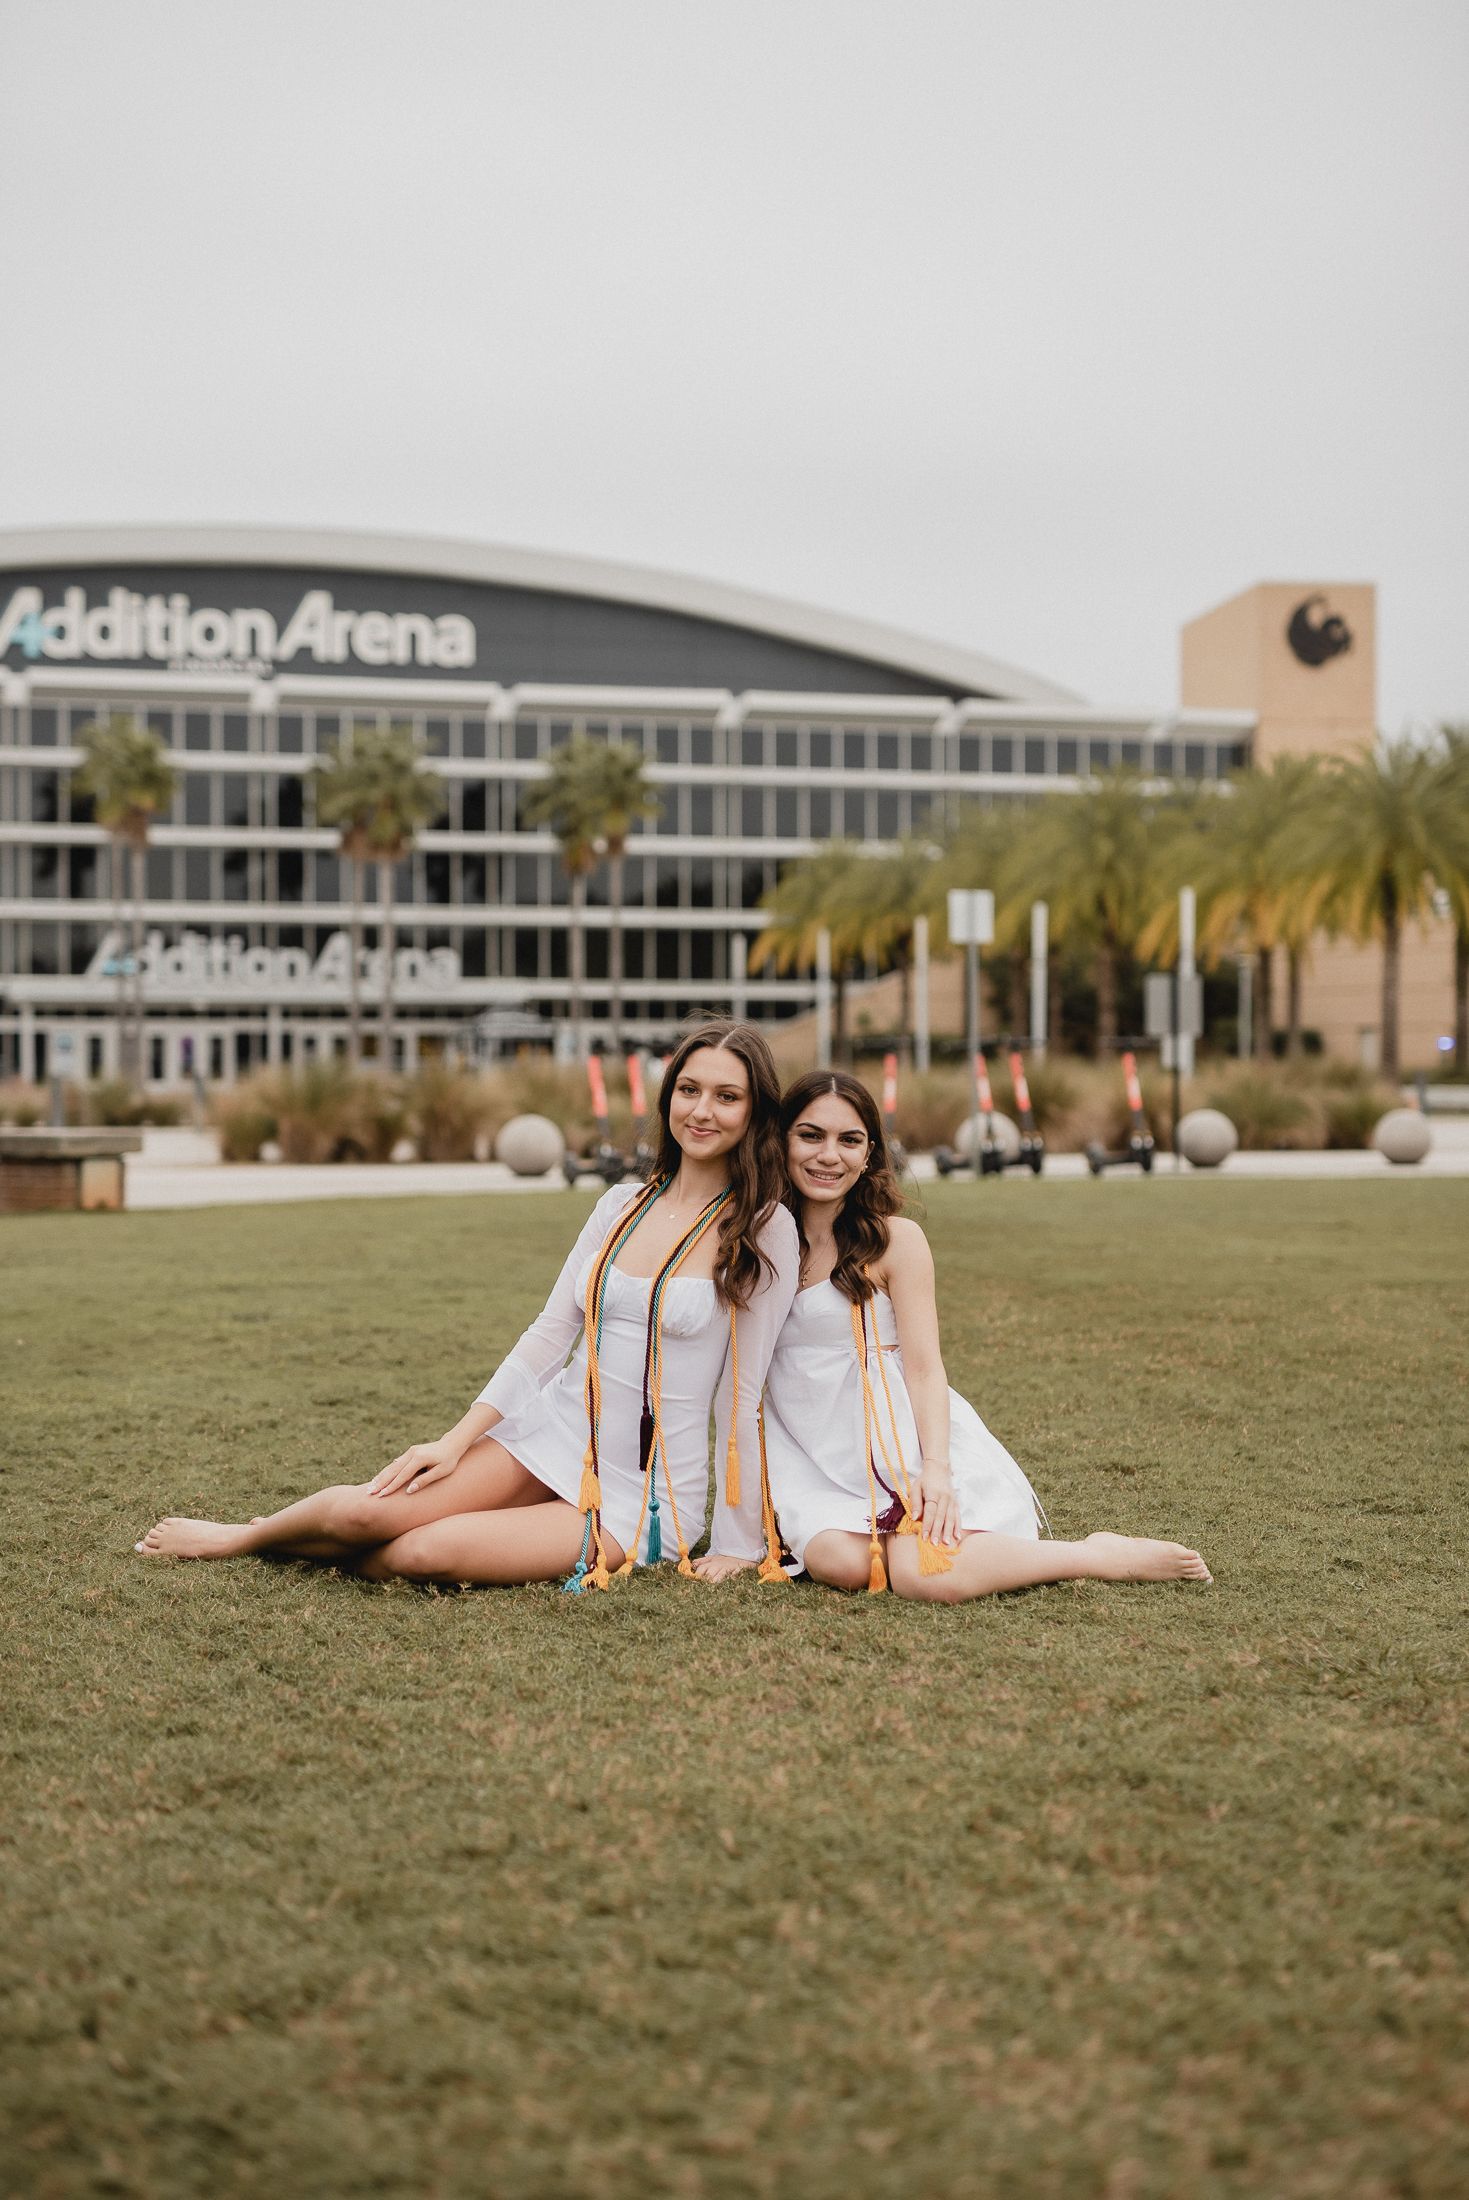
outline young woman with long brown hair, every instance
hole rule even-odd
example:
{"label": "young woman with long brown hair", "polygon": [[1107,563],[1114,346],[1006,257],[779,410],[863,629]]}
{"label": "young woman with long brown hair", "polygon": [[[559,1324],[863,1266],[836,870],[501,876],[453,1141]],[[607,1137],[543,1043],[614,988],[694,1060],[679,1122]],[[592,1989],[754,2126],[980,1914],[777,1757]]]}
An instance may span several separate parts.
{"label": "young woman with long brown hair", "polygon": [[[601,1197],[566,1261],[546,1307],[457,1424],[435,1442],[412,1445],[365,1485],[332,1487],[245,1526],[166,1518],[136,1547],[147,1554],[219,1559],[268,1552],[349,1565],[371,1578],[515,1584],[570,1574],[569,1587],[606,1586],[614,1572],[676,1555],[684,1572],[706,1518],[710,1408],[720,1431],[713,1549],[735,1562],[759,1559],[769,1509],[762,1504],[757,1408],[771,1353],[797,1287],[797,1229],[782,1197],[778,1078],[765,1039],[750,1026],[710,1023],[688,1035],[668,1063],[659,1091],[660,1148],[649,1184],[621,1184]],[[765,1566],[776,1571],[771,1521]]]}
{"label": "young woman with long brown hair", "polygon": [[[784,1540],[813,1578],[835,1587],[895,1590],[901,1596],[949,1601],[1073,1578],[1209,1581],[1199,1554],[1175,1543],[1098,1532],[1074,1543],[1039,1539],[1034,1495],[1024,1474],[966,1401],[949,1389],[940,1350],[932,1257],[922,1229],[903,1215],[875,1103],[863,1083],[844,1072],[815,1072],[794,1082],[780,1109],[792,1203],[801,1233],[801,1285],[771,1362],[763,1410],[770,1490]],[[721,1578],[736,1562],[710,1554],[700,1569]]]}

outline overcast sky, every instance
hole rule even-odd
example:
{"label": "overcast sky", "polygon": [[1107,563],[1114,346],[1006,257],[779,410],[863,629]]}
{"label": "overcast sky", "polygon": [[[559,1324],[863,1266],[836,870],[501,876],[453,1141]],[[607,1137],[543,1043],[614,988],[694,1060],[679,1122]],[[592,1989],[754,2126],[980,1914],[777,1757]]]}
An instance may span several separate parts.
{"label": "overcast sky", "polygon": [[0,2],[6,96],[0,149],[5,255],[0,528],[84,522],[259,522],[406,530],[604,556],[713,576],[936,635],[1026,665],[1098,702],[1155,706],[1175,700],[1179,624],[1259,578],[1377,580],[1381,721],[1469,717],[1469,9],[1462,0],[1012,0],[575,4],[426,0]]}

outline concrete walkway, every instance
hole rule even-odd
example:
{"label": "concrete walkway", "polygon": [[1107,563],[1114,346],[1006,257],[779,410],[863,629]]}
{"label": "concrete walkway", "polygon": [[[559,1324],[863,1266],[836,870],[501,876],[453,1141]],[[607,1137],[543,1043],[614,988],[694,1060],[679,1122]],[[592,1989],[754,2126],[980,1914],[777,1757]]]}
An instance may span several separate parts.
{"label": "concrete walkway", "polygon": [[[225,1165],[209,1157],[215,1150],[211,1134],[186,1130],[148,1130],[141,1155],[127,1157],[127,1206],[137,1210],[342,1199],[560,1191],[566,1188],[559,1168],[540,1178],[517,1178],[502,1163],[476,1163],[292,1166],[284,1164]],[[1151,1179],[1131,1165],[1108,1170],[1099,1183],[1167,1182],[1181,1176],[1227,1183],[1268,1179],[1374,1179],[1407,1182],[1427,1176],[1469,1177],[1469,1119],[1438,1118],[1433,1121],[1433,1148],[1422,1164],[1394,1167],[1375,1151],[1235,1153],[1219,1170],[1175,1169],[1172,1156],[1158,1155]],[[1047,1155],[1044,1174],[1049,1181],[1092,1181],[1082,1154]],[[913,1175],[921,1183],[937,1175],[931,1156],[915,1156]],[[576,1189],[588,1202],[603,1189],[598,1178],[584,1177]],[[1028,1171],[1010,1170],[1008,1181],[1034,1182]]]}

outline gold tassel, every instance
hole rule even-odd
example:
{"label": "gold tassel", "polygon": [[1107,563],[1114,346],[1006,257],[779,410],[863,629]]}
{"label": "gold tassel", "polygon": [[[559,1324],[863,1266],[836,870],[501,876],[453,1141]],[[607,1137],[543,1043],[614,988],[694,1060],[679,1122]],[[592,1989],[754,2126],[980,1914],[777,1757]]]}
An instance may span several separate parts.
{"label": "gold tassel", "polygon": [[738,1452],[732,1432],[727,1456],[725,1489],[725,1502],[728,1508],[737,1508],[741,1501],[741,1484]]}
{"label": "gold tassel", "polygon": [[919,1575],[930,1576],[949,1572],[953,1569],[954,1557],[932,1542],[920,1532],[919,1541]]}
{"label": "gold tassel", "polygon": [[677,1568],[678,1573],[688,1578],[694,1578],[693,1566],[689,1558],[686,1554],[680,1558]]}
{"label": "gold tassel", "polygon": [[790,1585],[790,1581],[777,1556],[768,1549],[766,1555],[759,1564],[757,1579],[768,1584]]}
{"label": "gold tassel", "polygon": [[896,1532],[900,1535],[922,1534],[917,1523],[910,1513],[905,1512],[903,1519]]}
{"label": "gold tassel", "polygon": [[604,1591],[610,1589],[610,1578],[605,1558],[599,1557],[598,1563],[587,1578],[588,1585]]}
{"label": "gold tassel", "polygon": [[599,1478],[589,1465],[584,1465],[577,1510],[585,1514],[599,1509],[602,1502],[602,1496]]}
{"label": "gold tassel", "polygon": [[880,1545],[874,1540],[872,1551],[872,1559],[868,1590],[869,1594],[883,1593],[889,1588]]}

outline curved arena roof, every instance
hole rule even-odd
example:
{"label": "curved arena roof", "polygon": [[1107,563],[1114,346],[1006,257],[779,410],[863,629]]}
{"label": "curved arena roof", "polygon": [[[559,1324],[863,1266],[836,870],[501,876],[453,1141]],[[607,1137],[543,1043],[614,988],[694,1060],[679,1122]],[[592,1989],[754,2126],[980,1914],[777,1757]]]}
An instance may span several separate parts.
{"label": "curved arena roof", "polygon": [[865,621],[716,582],[617,563],[448,539],[297,528],[137,526],[29,530],[0,533],[0,573],[10,581],[85,573],[100,585],[109,573],[136,583],[215,567],[243,583],[251,574],[287,573],[309,586],[325,575],[372,575],[472,592],[489,615],[486,642],[495,659],[481,671],[509,685],[524,681],[965,697],[1034,704],[1076,704],[1080,698],[1055,683],[981,654]]}

